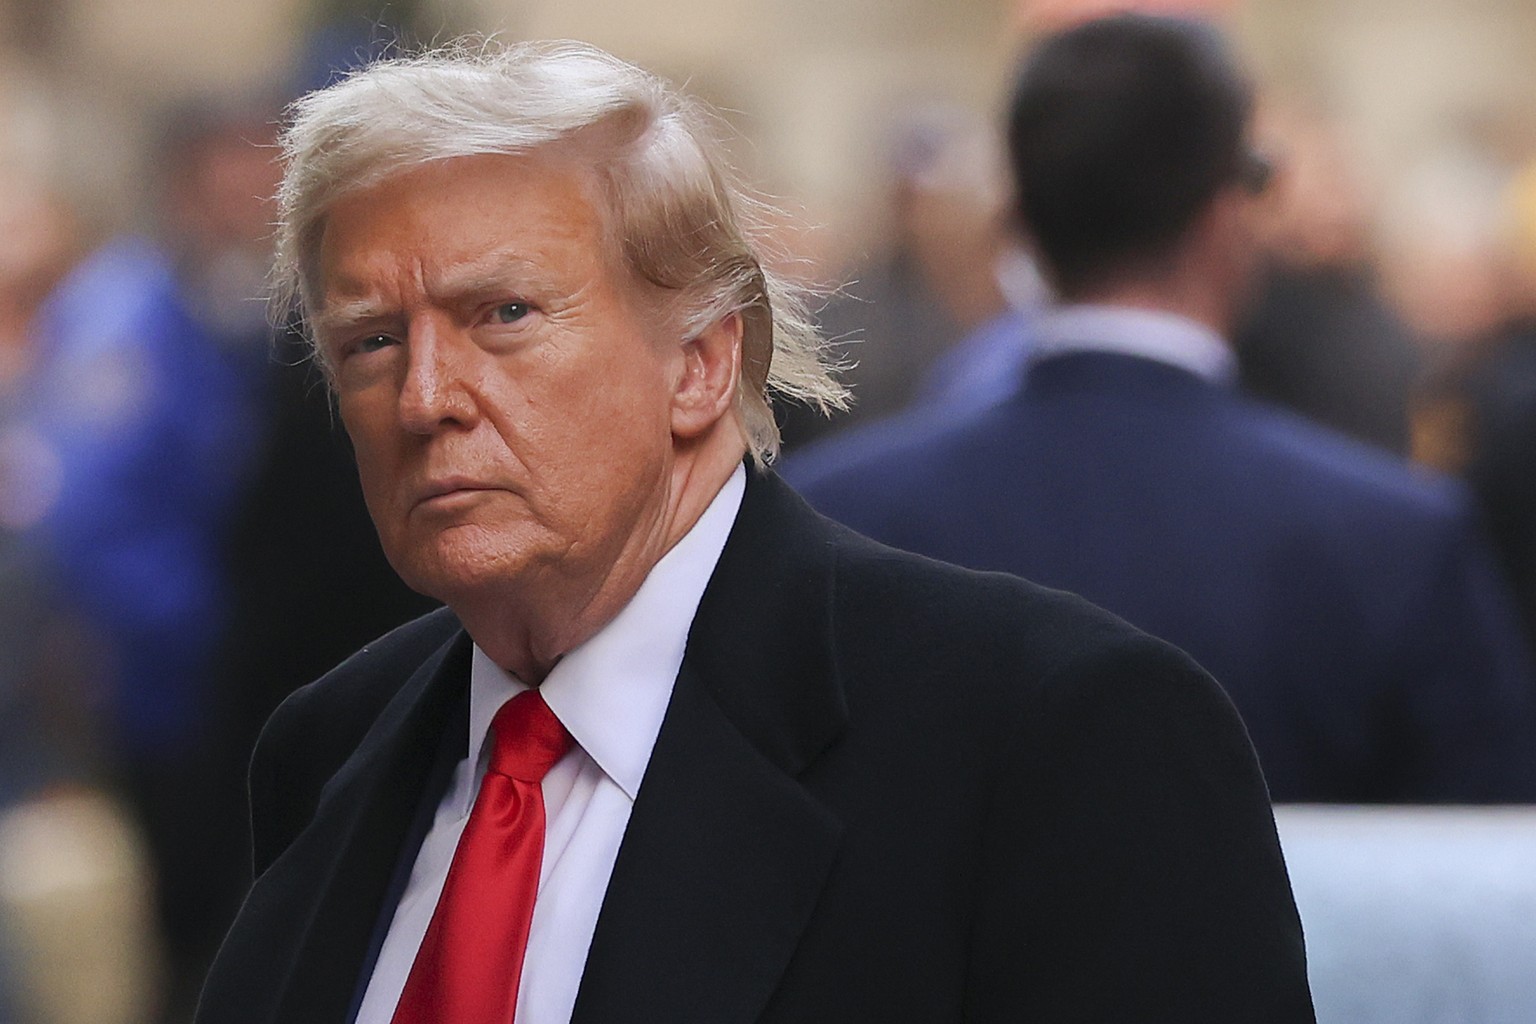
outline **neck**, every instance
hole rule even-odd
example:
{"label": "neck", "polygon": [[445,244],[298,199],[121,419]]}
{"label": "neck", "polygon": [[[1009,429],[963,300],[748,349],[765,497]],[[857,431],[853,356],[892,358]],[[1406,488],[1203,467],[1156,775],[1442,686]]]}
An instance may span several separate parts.
{"label": "neck", "polygon": [[584,573],[564,574],[561,566],[552,567],[545,584],[448,601],[475,642],[496,663],[530,686],[539,686],[564,655],[596,634],[628,604],[658,561],[692,529],[740,463],[745,451],[735,432],[679,447],[654,489],[649,508],[636,519],[636,527],[623,542],[617,555],[593,583],[571,586],[571,580],[584,578]]}
{"label": "neck", "polygon": [[1232,317],[1227,305],[1209,289],[1197,284],[1181,283],[1175,280],[1126,281],[1073,296],[1070,301],[1076,304],[1112,305],[1179,316],[1205,326],[1223,338],[1230,337]]}

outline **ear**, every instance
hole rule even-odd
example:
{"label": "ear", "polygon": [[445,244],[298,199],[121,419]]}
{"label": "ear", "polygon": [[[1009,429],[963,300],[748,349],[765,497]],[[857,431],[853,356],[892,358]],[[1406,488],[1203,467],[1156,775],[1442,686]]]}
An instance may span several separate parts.
{"label": "ear", "polygon": [[717,321],[695,336],[681,343],[682,371],[674,388],[671,423],[674,436],[683,439],[692,439],[703,435],[723,418],[732,415],[741,368],[743,324],[740,314],[732,314]]}
{"label": "ear", "polygon": [[1182,273],[1184,280],[1196,283],[1199,303],[1203,308],[1201,319],[1224,334],[1230,334],[1259,277],[1262,246],[1258,233],[1257,215],[1259,211],[1255,197],[1235,184],[1219,193],[1192,227],[1183,248]]}
{"label": "ear", "polygon": [[1203,233],[1205,244],[1214,248],[1225,258],[1235,250],[1254,244],[1259,200],[1239,186],[1234,185],[1226,188],[1214,197],[1197,223],[1197,230]]}

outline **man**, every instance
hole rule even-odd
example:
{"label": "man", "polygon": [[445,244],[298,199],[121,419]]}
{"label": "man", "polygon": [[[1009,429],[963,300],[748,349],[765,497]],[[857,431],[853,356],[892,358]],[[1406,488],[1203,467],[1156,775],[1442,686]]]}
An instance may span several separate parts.
{"label": "man", "polygon": [[819,509],[884,542],[972,567],[1005,570],[1081,594],[1184,649],[1221,680],[1245,719],[1276,801],[1484,801],[1536,799],[1536,696],[1506,598],[1475,535],[1461,491],[1344,439],[1243,399],[1230,388],[1234,360],[1225,340],[1241,305],[1256,261],[1251,202],[1264,171],[1247,146],[1250,94],[1211,31],[1194,23],[1128,15],[1085,24],[1045,41],[1021,71],[1011,109],[1010,148],[1020,188],[1019,213],[1062,302],[1041,320],[1026,386],[1015,399],[953,428],[906,420],[803,456],[789,475]]}
{"label": "man", "polygon": [[257,746],[251,777],[257,879],[205,987],[199,1021],[536,1022],[1312,1020],[1301,939],[1260,776],[1235,715],[1212,682],[1177,652],[1066,596],[897,554],[823,521],[761,465],[776,445],[768,390],[838,402],[794,294],[758,260],[750,207],[717,159],[696,111],[652,76],[578,43],[380,64],[299,103],[289,135],[278,272],[301,298],[357,454],[364,491],[388,558],[406,580],[449,606],[374,643],[278,709]]}

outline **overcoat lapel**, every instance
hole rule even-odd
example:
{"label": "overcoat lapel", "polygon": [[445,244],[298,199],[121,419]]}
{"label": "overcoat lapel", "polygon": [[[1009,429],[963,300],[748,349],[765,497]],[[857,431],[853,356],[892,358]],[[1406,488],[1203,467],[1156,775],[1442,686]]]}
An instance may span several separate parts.
{"label": "overcoat lapel", "polygon": [[574,1024],[597,1024],[644,1019],[680,1024],[727,1024],[756,1020],[767,1005],[816,906],[837,850],[842,825],[796,778],[839,735],[847,718],[831,645],[833,568],[829,546],[815,543],[827,528],[776,477],[751,476],[741,512],[695,618],[685,659],[621,847],[593,939],[573,1017]]}
{"label": "overcoat lapel", "polygon": [[268,955],[291,958],[291,969],[271,992],[271,1011],[272,1022],[338,1022],[346,1020],[382,906],[391,912],[395,901],[388,894],[399,863],[414,858],[414,849],[403,850],[420,806],[434,806],[441,795],[426,790],[441,789],[449,774],[442,770],[467,743],[468,638],[461,633],[420,667],[387,707],[364,741],[324,790],[312,822],[253,888],[250,901],[261,901],[264,887],[284,893],[285,907],[307,910],[294,918],[291,935],[275,943]]}
{"label": "overcoat lapel", "polygon": [[790,778],[746,743],[695,677],[686,672],[680,678],[617,860],[594,938],[573,1018],[575,1024],[645,1020],[723,1024],[756,1020],[768,1000],[813,909],[836,850],[841,826]]}

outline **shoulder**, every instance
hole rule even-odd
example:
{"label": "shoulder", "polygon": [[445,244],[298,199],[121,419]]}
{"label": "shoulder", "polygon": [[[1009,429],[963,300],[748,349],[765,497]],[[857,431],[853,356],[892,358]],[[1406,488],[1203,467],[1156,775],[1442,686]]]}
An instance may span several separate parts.
{"label": "shoulder", "polygon": [[1015,635],[1022,619],[1038,625],[1045,639],[1075,633],[1102,635],[1134,630],[1121,621],[1074,595],[1046,588],[1009,574],[971,570],[890,547],[836,526],[838,601],[845,614],[870,614],[872,627],[887,628],[889,623],[924,619],[923,635],[956,635],[968,640],[973,634],[993,635],[1006,628]]}
{"label": "shoulder", "polygon": [[999,430],[1000,406],[971,411],[917,410],[859,426],[810,446],[788,457],[781,471],[785,480],[823,513],[864,531],[880,534],[880,524],[876,521],[884,510],[943,505],[944,495],[934,489],[940,478],[968,475],[978,461],[984,461],[988,439]]}
{"label": "shoulder", "polygon": [[439,609],[398,628],[366,646],[318,680],[293,692],[269,718],[257,741],[251,760],[249,779],[252,823],[258,869],[310,819],[325,784],[356,750],[394,696],[423,664],[461,633],[458,621],[448,609]]}
{"label": "shoulder", "polygon": [[785,480],[801,491],[825,487],[853,472],[869,472],[899,466],[949,447],[957,430],[962,432],[980,413],[958,414],[928,410],[915,410],[861,424],[810,445],[789,457],[780,469]]}
{"label": "shoulder", "polygon": [[1047,588],[1005,573],[975,571],[899,551],[844,530],[838,544],[836,633],[844,676],[854,686],[860,678],[912,680],[915,686],[939,685],[963,693],[982,716],[1012,719],[1026,707],[1030,715],[1065,713],[1077,709],[1120,704],[1127,691],[1160,696],[1146,698],[1168,709],[1184,701],[1215,705],[1224,717],[1228,701],[1218,685],[1185,653],[1073,594]]}
{"label": "shoulder", "polygon": [[795,632],[800,649],[810,649],[824,633],[834,654],[834,672],[855,686],[990,686],[1012,698],[1077,661],[1119,651],[1134,660],[1149,652],[1187,662],[1180,653],[1078,596],[1039,585],[1009,573],[977,571],[885,545],[809,507],[804,500],[769,474],[751,485],[736,528],[694,625],[716,630],[752,630],[755,643],[778,645],[757,635],[772,630]]}
{"label": "shoulder", "polygon": [[461,627],[450,609],[440,608],[399,627],[368,644],[319,679],[295,691],[275,711],[264,730],[261,744],[279,740],[291,756],[337,748],[344,755],[422,663],[459,633]]}
{"label": "shoulder", "polygon": [[1255,400],[1241,399],[1236,403],[1243,429],[1236,436],[1243,441],[1242,451],[1258,459],[1282,481],[1302,481],[1309,485],[1308,493],[1319,493],[1342,504],[1340,512],[1355,507],[1428,527],[1441,526],[1463,518],[1470,513],[1470,499],[1463,485],[1449,477],[1362,442],[1307,421],[1290,412]]}
{"label": "shoulder", "polygon": [[[1127,1019],[1149,1007],[1166,1007],[1168,1019],[1257,1019],[1307,1019],[1302,942],[1259,766],[1241,719],[1217,683],[1186,654],[1078,598],[1002,574],[973,572],[894,551],[846,534],[836,541],[839,670],[855,731],[898,737],[893,764],[921,764],[923,779],[943,779],[944,800],[968,807],[979,823],[976,860],[987,896],[977,913],[976,1005],[1004,1017]],[[1044,986],[1017,971],[1016,952],[1043,940],[1053,982]],[[1095,967],[1107,956],[1132,966],[1106,981]],[[1220,966],[1191,974],[1189,962]],[[866,739],[855,748],[866,759],[873,744]],[[1167,921],[1198,923],[1192,928],[1167,928]]]}

